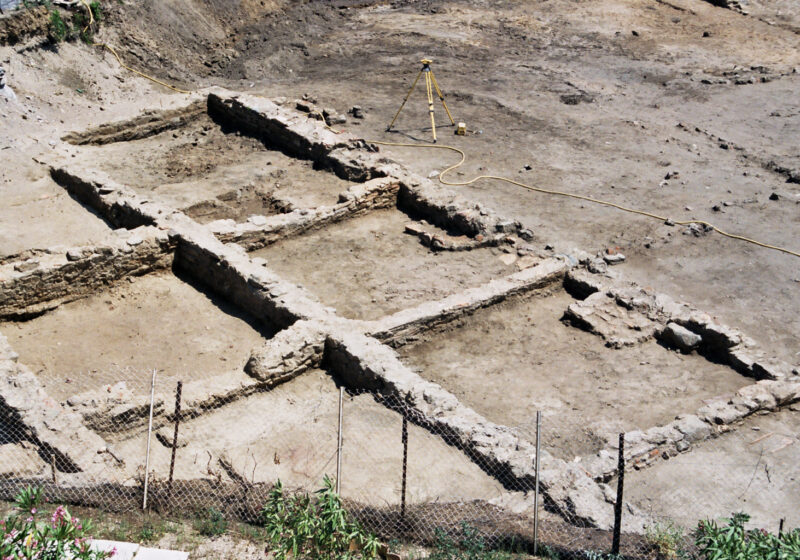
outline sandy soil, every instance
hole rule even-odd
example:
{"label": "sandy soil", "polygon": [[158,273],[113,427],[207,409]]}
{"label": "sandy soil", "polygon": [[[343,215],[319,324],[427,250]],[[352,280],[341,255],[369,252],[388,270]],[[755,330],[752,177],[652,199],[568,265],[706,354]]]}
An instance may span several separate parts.
{"label": "sandy soil", "polygon": [[[542,5],[503,0],[486,7],[467,0],[432,2],[344,2],[335,10],[322,3],[251,2],[200,8],[190,0],[172,0],[165,4],[123,3],[111,6],[101,38],[125,43],[131,62],[161,77],[193,86],[219,85],[290,97],[309,92],[323,105],[343,111],[356,103],[366,108],[365,120],[353,119],[342,127],[375,139],[428,138],[423,92],[411,101],[398,122],[402,134],[383,134],[416,72],[416,59],[430,55],[456,118],[484,134],[446,139],[467,149],[464,178],[479,170],[515,176],[536,184],[601,197],[680,218],[709,218],[725,229],[789,247],[797,237],[799,190],[789,180],[799,167],[795,141],[800,120],[796,94],[800,56],[794,4],[755,2],[749,17],[696,0],[573,3],[555,0]],[[479,183],[463,191],[535,227],[541,241],[562,250],[622,246],[629,258],[625,273],[657,289],[688,300],[768,343],[786,360],[800,362],[795,338],[800,329],[799,281],[795,259],[711,234],[700,237],[610,209],[524,192],[510,186]],[[67,43],[54,50],[0,47],[0,57],[21,102],[16,106],[0,101],[0,116],[10,132],[0,146],[11,165],[3,168],[3,194],[18,192],[31,217],[44,215],[49,224],[0,226],[0,240],[19,251],[22,237],[40,246],[55,238],[67,243],[92,236],[88,228],[63,217],[66,207],[27,189],[25,171],[35,153],[47,152],[62,132],[134,114],[142,109],[171,106],[184,97],[121,71],[110,56]],[[392,148],[388,152],[423,174],[444,168],[441,152]],[[667,172],[678,170],[679,176],[659,187]]]}
{"label": "sandy soil", "polygon": [[554,454],[566,460],[595,453],[620,432],[668,423],[678,414],[697,410],[704,399],[731,393],[750,382],[729,368],[713,364],[696,355],[685,355],[665,349],[653,341],[617,350],[607,349],[599,337],[564,324],[560,319],[569,304],[575,300],[561,290],[551,294],[507,302],[479,312],[400,350],[401,357],[424,376],[453,392],[466,404],[493,421],[515,427],[534,441],[536,409],[543,412],[543,444]]}
{"label": "sandy soil", "polygon": [[750,417],[734,431],[699,444],[691,452],[657,463],[654,467],[627,474],[625,480],[626,500],[659,517],[670,517],[691,530],[698,519],[728,517],[733,512],[744,511],[752,515],[752,527],[764,527],[773,532],[777,531],[781,517],[785,519],[785,527],[800,527],[800,513],[797,507],[800,497],[800,441],[796,427],[800,424],[800,412],[796,408],[772,415]]}
{"label": "sandy soil", "polygon": [[[314,170],[312,162],[295,159],[275,150],[269,150],[259,140],[223,129],[207,116],[203,115],[180,128],[138,140],[105,145],[81,147],[78,160],[107,172],[114,179],[171,206],[182,209],[203,223],[218,219],[234,219],[241,222],[252,214],[268,215],[280,210],[336,204],[339,194],[352,184],[330,173]],[[288,202],[276,208],[275,198]]]}
{"label": "sandy soil", "polygon": [[158,369],[158,387],[170,387],[179,379],[186,381],[220,375],[244,375],[242,369],[252,350],[270,332],[227,304],[198,290],[170,273],[160,273],[134,279],[103,293],[64,305],[49,313],[29,321],[0,324],[0,330],[20,356],[20,361],[37,373],[50,394],[57,398],[63,398],[125,380],[130,389],[140,393],[149,391],[151,371]]}
{"label": "sandy soil", "polygon": [[302,285],[320,298],[322,302],[335,308],[342,315],[349,318],[371,320],[429,300],[435,300],[470,287],[484,283],[492,278],[518,271],[516,267],[504,265],[499,259],[499,250],[481,249],[464,252],[434,252],[422,245],[417,237],[404,233],[404,226],[413,220],[399,210],[388,209],[378,211],[255,251],[252,255],[266,258],[270,267],[289,280]]}
{"label": "sandy soil", "polygon": [[[419,58],[430,56],[455,118],[481,134],[440,139],[465,149],[469,160],[453,177],[467,179],[478,173],[502,174],[541,186],[593,196],[679,219],[707,218],[726,230],[800,250],[800,158],[796,140],[800,131],[800,38],[797,32],[800,15],[794,2],[751,0],[749,17],[697,0],[623,0],[523,2],[519,0],[369,1],[311,2],[256,1],[200,3],[195,0],[139,2],[109,2],[107,23],[97,39],[124,46],[122,57],[138,68],[189,88],[218,85],[274,96],[298,97],[306,93],[341,113],[356,104],[366,110],[366,119],[351,119],[343,128],[372,139],[428,140],[423,91],[410,100],[393,134],[384,131],[417,71]],[[620,269],[626,277],[689,302],[738,327],[784,359],[800,364],[800,275],[796,258],[711,234],[696,236],[683,229],[604,207],[521,191],[508,185],[481,182],[460,189],[466,195],[535,228],[538,243],[553,245],[557,252],[621,247],[628,259]],[[36,161],[58,146],[62,133],[182,103],[185,97],[122,71],[110,54],[75,43],[44,48],[35,42],[0,49],[0,60],[19,101],[0,100],[0,255],[48,245],[88,243],[106,234],[107,227],[64,194]],[[682,357],[651,345],[616,352],[592,346],[600,342],[558,323],[561,306],[552,313],[532,318],[551,328],[540,336],[581,370],[608,378],[574,380],[532,395],[519,423],[532,418],[532,409],[571,402],[577,419],[588,395],[602,395],[588,404],[606,424],[579,439],[574,452],[594,448],[598,435],[621,424],[692,409],[699,398],[737,389],[735,378],[694,357]],[[322,233],[296,240],[297,253],[278,247],[269,264],[352,316],[375,316],[439,294],[439,269],[456,270],[447,287],[485,273],[489,261],[435,268],[421,247],[404,254],[402,237],[375,245],[386,255],[398,254],[422,282],[383,285],[406,271],[351,245],[360,261],[345,253],[337,261],[362,273],[331,281],[303,261],[319,261],[333,276],[337,243],[315,252],[308,240],[326,241]],[[162,192],[187,208],[211,199],[211,207],[195,207],[198,219],[243,218],[260,199],[246,159],[220,165],[205,178],[220,185],[198,199],[181,198],[200,186],[188,179]],[[525,364],[542,359],[526,344],[529,327],[496,311],[514,343],[505,349],[479,328],[452,330],[454,349],[472,331],[471,347],[484,348],[488,357],[517,353]],[[385,151],[424,176],[446,166],[441,152],[387,147]],[[160,363],[172,360],[174,333],[184,325],[167,318],[163,323],[172,328],[140,350]],[[501,386],[476,380],[451,389],[480,410],[484,393],[508,399]],[[222,169],[229,165],[234,189],[245,187],[244,211],[217,215],[218,196],[232,191]],[[187,152],[170,152],[168,147],[194,140],[189,136],[156,143],[147,166],[172,154],[178,174]],[[437,364],[434,336],[427,375],[444,375],[446,360]],[[726,474],[737,446],[719,450],[719,473]],[[653,375],[659,398],[644,391],[641,374]],[[665,487],[651,489],[652,496],[675,491],[665,474]],[[783,415],[774,420],[793,430],[797,420]],[[709,478],[705,490],[725,489],[718,480]],[[30,343],[28,352],[38,356],[44,343]],[[48,344],[77,336],[70,330]],[[503,371],[509,387],[520,381]],[[21,353],[27,342],[11,340]],[[508,362],[502,356],[494,358],[495,367]],[[0,329],[13,336],[16,326]],[[101,350],[111,345],[97,337]],[[234,146],[243,140],[225,137]]]}
{"label": "sandy soil", "polygon": [[[178,452],[176,478],[208,477],[209,453],[212,453],[211,471],[221,471],[216,459],[224,453],[238,473],[255,482],[273,482],[279,478],[287,487],[313,490],[320,487],[324,474],[335,476],[338,415],[338,388],[325,371],[313,370],[270,391],[258,394],[181,425],[181,433],[189,444]],[[395,505],[399,503],[402,465],[401,417],[367,395],[347,396],[344,404],[342,484],[342,496],[376,505]],[[424,430],[412,425],[409,430],[408,502],[467,499],[488,499],[498,496],[502,489],[499,483],[484,473],[460,452]],[[115,449],[125,457],[129,469],[140,465],[146,438],[142,435],[116,444]],[[168,471],[171,450],[159,444],[152,448],[151,464],[158,475],[164,477]]]}

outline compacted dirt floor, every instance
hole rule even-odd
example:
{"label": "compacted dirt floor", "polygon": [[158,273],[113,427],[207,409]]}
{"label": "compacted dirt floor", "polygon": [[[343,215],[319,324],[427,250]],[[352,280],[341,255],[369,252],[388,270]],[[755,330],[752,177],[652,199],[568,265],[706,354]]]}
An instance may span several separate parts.
{"label": "compacted dirt floor", "polygon": [[128,280],[106,292],[63,305],[49,313],[27,321],[0,324],[0,330],[20,356],[19,360],[39,376],[49,394],[60,399],[125,381],[129,389],[141,394],[149,393],[152,371],[156,368],[158,387],[171,394],[176,380],[188,381],[223,375],[244,376],[243,367],[252,349],[260,344],[271,331],[228,304],[201,291],[168,271]]}
{"label": "compacted dirt floor", "polygon": [[493,421],[518,428],[521,434],[534,442],[536,410],[543,411],[543,445],[555,455],[568,461],[594,453],[614,440],[619,432],[647,428],[668,423],[679,413],[691,413],[703,405],[703,399],[731,394],[751,381],[727,367],[711,363],[698,355],[686,355],[664,348],[654,341],[620,349],[608,349],[601,338],[563,323],[561,318],[568,305],[576,301],[562,290],[558,290],[520,300],[512,300],[478,312],[400,349],[402,358],[423,376],[453,392],[466,404]]}
{"label": "compacted dirt floor", "polygon": [[267,259],[267,265],[288,280],[304,286],[325,304],[333,307],[343,316],[354,319],[371,320],[428,301],[440,299],[453,293],[487,282],[493,278],[516,272],[518,267],[504,264],[500,259],[502,252],[497,249],[484,248],[457,252],[446,251],[436,252],[422,245],[416,236],[404,233],[405,225],[414,222],[409,216],[397,209],[386,209],[372,212],[360,217],[335,224],[299,237],[282,241],[251,254]]}
{"label": "compacted dirt floor", "polygon": [[[126,63],[189,90],[219,85],[260,95],[310,99],[340,114],[359,106],[340,127],[372,140],[419,143],[431,141],[424,91],[416,90],[391,133],[385,130],[419,69],[419,59],[429,56],[456,120],[466,122],[470,134],[459,138],[443,127],[438,142],[458,146],[468,158],[448,179],[465,182],[478,174],[502,175],[536,186],[603,199],[677,220],[705,219],[728,231],[800,252],[800,35],[800,13],[795,2],[750,0],[747,15],[700,0],[600,0],[591,2],[502,0],[290,1],[123,0],[105,3],[106,19],[95,40],[118,46]],[[567,460],[596,450],[611,432],[668,422],[675,413],[694,411],[705,399],[728,394],[750,382],[726,368],[649,343],[621,350],[606,349],[599,339],[560,322],[570,298],[559,291],[482,312],[401,350],[405,360],[491,418],[525,428],[537,408],[544,410],[547,448]],[[535,244],[554,253],[595,252],[613,247],[627,255],[620,274],[694,305],[755,338],[770,354],[800,365],[800,259],[712,233],[577,200],[531,192],[489,179],[453,188],[535,230]],[[40,36],[0,48],[0,60],[17,100],[0,99],[0,256],[48,246],[93,243],[107,235],[109,227],[53,183],[44,164],[67,132],[183,104],[187,97],[123,70],[109,53],[80,43],[49,44]],[[240,371],[248,352],[266,333],[171,275],[153,275],[23,323],[1,324],[0,329],[34,371],[52,373],[47,389],[63,397],[107,382],[101,371],[157,368],[187,376]],[[147,195],[184,209],[202,222],[284,211],[273,200],[288,199],[296,207],[333,203],[349,184],[200,119],[184,128],[134,142],[69,148],[83,161]],[[308,289],[345,316],[369,319],[512,272],[493,250],[434,254],[402,231],[406,218],[394,209],[369,215],[263,249],[268,266]],[[734,503],[775,527],[781,511],[769,512],[770,505],[799,502],[796,469],[783,471],[788,482],[777,490],[751,450],[749,433],[797,433],[795,413],[762,417],[687,454],[636,473],[633,503],[676,518],[727,514]],[[382,147],[381,151],[424,176],[433,176],[458,160],[454,153],[426,148]],[[262,435],[248,424],[237,449],[243,465],[246,447]],[[375,470],[396,482],[394,458]],[[797,442],[763,456],[794,457]],[[483,489],[477,477],[464,485]],[[707,457],[702,472],[691,465]]]}
{"label": "compacted dirt floor", "polygon": [[690,452],[659,463],[654,467],[626,475],[627,500],[657,517],[673,519],[691,530],[699,518],[712,518],[728,517],[734,512],[745,511],[752,516],[753,525],[776,531],[779,519],[785,519],[785,527],[797,527],[800,523],[797,500],[800,495],[800,439],[797,428],[800,423],[800,410],[795,407],[776,414],[751,417],[735,430],[699,444]]}
{"label": "compacted dirt floor", "polygon": [[261,141],[223,128],[204,113],[189,120],[183,126],[141,139],[94,146],[80,146],[78,161],[105,172],[115,180],[172,207],[180,209],[203,224],[220,218],[243,221],[252,215],[267,215],[292,209],[336,204],[339,193],[345,191],[351,184],[328,172],[314,170],[312,162],[290,157],[279,151],[267,149]]}
{"label": "compacted dirt floor", "polygon": [[[181,425],[181,438],[186,440],[186,447],[179,449],[175,477],[190,479],[208,477],[221,470],[217,460],[220,456],[250,482],[269,483],[279,479],[289,488],[320,488],[324,475],[336,476],[336,460],[339,391],[330,375],[320,370],[311,370],[271,391],[257,394]],[[366,394],[346,395],[343,407],[343,433],[342,494],[345,498],[376,506],[395,506],[399,505],[402,474],[402,418]],[[501,485],[482,471],[459,451],[423,429],[409,425],[409,440],[407,494],[408,503],[496,498],[502,491]],[[141,461],[146,443],[146,431],[116,444],[114,449],[125,457],[127,466],[134,469]],[[170,449],[157,443],[152,450],[151,466],[164,479],[170,463]]]}

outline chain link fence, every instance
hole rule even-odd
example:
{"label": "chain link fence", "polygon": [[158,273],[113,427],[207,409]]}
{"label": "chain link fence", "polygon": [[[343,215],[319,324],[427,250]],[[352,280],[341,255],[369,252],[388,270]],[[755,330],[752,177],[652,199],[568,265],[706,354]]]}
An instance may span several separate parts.
{"label": "chain link fence", "polygon": [[[64,452],[36,442],[17,416],[0,408],[0,495],[7,501],[28,485],[40,486],[50,501],[94,507],[111,512],[155,512],[168,516],[177,513],[219,511],[227,518],[257,524],[272,485],[278,480],[293,491],[312,492],[321,487],[325,474],[336,480],[345,509],[384,541],[432,545],[440,534],[461,535],[466,528],[492,548],[538,554],[550,558],[599,558],[613,548],[613,531],[587,526],[552,508],[544,491],[537,502],[535,485],[524,484],[471,454],[454,435],[432,427],[417,411],[398,398],[375,392],[341,390],[324,370],[311,370],[271,390],[243,387],[212,403],[198,406],[196,390],[172,378],[151,373],[122,368],[106,374],[105,383],[92,390],[73,381],[77,376],[40,379],[42,386],[91,433],[99,435],[104,446],[91,452],[91,465],[76,469]],[[619,549],[623,558],[669,558],[672,549],[693,550],[691,531],[702,518],[723,516],[739,510],[775,511],[755,520],[775,532],[786,505],[798,491],[797,466],[779,465],[776,452],[797,444],[795,436],[740,429],[752,456],[736,455],[738,441],[713,440],[695,459],[695,450],[639,471],[627,471],[622,517],[641,510],[653,521],[643,532],[622,532]],[[519,438],[536,441],[536,422],[514,429]],[[749,484],[733,493],[723,475],[728,472]],[[731,464],[712,463],[715,444]],[[707,486],[681,477],[707,475]],[[616,479],[612,479],[607,490],[616,493]],[[541,430],[547,431],[548,418],[544,416]]]}

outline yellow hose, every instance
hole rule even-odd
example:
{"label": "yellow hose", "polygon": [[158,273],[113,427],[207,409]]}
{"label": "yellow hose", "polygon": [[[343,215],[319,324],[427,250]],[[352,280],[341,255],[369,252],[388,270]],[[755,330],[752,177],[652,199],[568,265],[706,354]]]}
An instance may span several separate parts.
{"label": "yellow hose", "polygon": [[120,65],[125,69],[146,79],[182,94],[189,94],[192,92],[181,89],[167,83],[158,79],[143,73],[123,63],[120,57],[114,48],[107,44],[103,43],[99,44],[93,42],[92,46],[104,48],[110,51],[117,60]]}
{"label": "yellow hose", "polygon": [[[533,186],[504,177],[492,175],[480,175],[463,182],[448,181],[444,176],[462,165],[466,159],[465,152],[458,148],[452,146],[437,144],[418,144],[376,141],[369,141],[370,143],[387,146],[442,149],[458,153],[461,158],[459,162],[443,170],[438,177],[440,182],[449,186],[466,186],[483,179],[492,179],[504,182],[535,192],[572,198],[618,209],[630,213],[647,217],[665,222],[669,219],[654,213],[624,206],[611,202],[583,195]],[[744,241],[761,247],[777,251],[800,258],[800,253],[778,246],[765,243],[740,235],[729,233],[704,220],[691,219],[684,221],[672,221],[677,225],[685,225],[696,224],[705,226],[728,238]]]}
{"label": "yellow hose", "polygon": [[[190,91],[184,90],[171,85],[158,79],[143,73],[123,63],[120,57],[114,48],[107,44],[103,43],[99,44],[95,43],[91,43],[91,46],[108,49],[123,68],[148,80],[183,94],[190,94]],[[83,30],[84,34],[95,22],[95,21],[91,7],[87,0],[81,0],[81,2],[85,7],[88,13],[89,21],[87,25]]]}
{"label": "yellow hose", "polygon": [[[459,162],[443,170],[438,177],[440,182],[449,186],[466,186],[483,179],[492,179],[504,182],[535,192],[566,197],[585,201],[618,209],[630,213],[648,217],[664,222],[669,218],[657,214],[620,205],[612,202],[577,194],[531,186],[505,177],[490,175],[479,175],[468,181],[462,182],[447,181],[443,176],[461,166],[466,160],[466,153],[458,148],[452,146],[436,144],[418,144],[375,141],[370,143],[387,146],[443,149],[458,153],[461,158]],[[677,225],[699,224],[711,229],[726,237],[747,242],[765,248],[785,253],[800,258],[800,253],[778,246],[765,243],[743,236],[726,232],[712,224],[702,220],[692,219],[685,221],[672,221]],[[122,67],[146,79],[180,93],[187,94],[192,92],[178,88],[139,71],[123,63],[120,57],[114,48],[107,44],[93,44],[93,46],[105,48],[111,52]],[[89,15],[89,24],[87,28],[95,22],[90,5],[87,0],[81,0],[86,8]],[[311,112],[321,116],[323,124],[329,129],[338,134],[343,131],[337,131],[328,125],[321,113],[315,110]]]}

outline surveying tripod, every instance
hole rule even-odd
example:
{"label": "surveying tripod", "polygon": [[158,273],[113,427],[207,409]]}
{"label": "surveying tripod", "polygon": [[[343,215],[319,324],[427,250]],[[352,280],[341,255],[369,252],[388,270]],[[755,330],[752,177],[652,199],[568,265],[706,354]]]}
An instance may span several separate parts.
{"label": "surveying tripod", "polygon": [[434,144],[437,141],[435,119],[434,118],[434,103],[433,94],[434,88],[438,95],[450,120],[452,125],[456,124],[448,108],[443,95],[435,78],[433,71],[430,66],[433,60],[427,59],[421,59],[423,65],[401,105],[387,129],[387,132],[391,130],[400,113],[413,92],[421,76],[425,74],[426,89]]}

